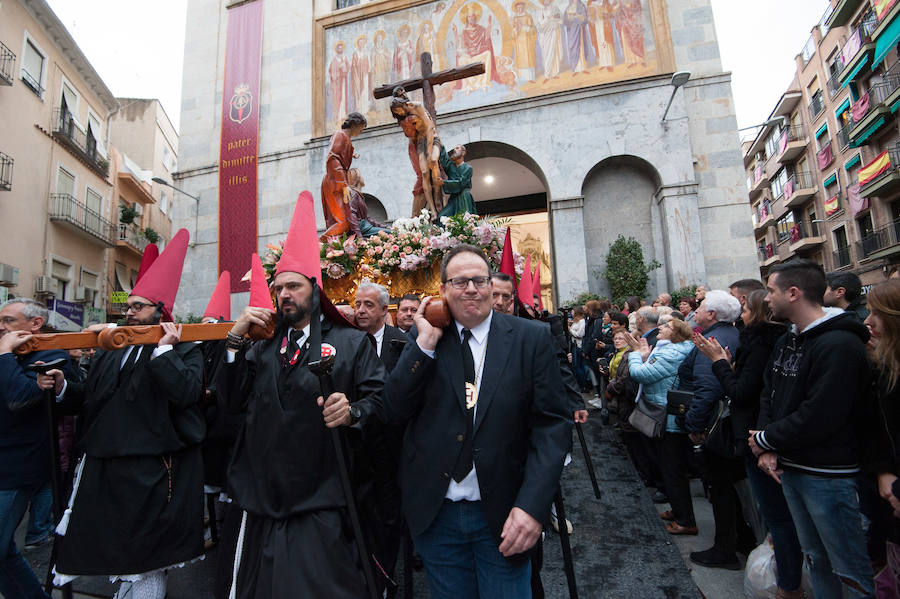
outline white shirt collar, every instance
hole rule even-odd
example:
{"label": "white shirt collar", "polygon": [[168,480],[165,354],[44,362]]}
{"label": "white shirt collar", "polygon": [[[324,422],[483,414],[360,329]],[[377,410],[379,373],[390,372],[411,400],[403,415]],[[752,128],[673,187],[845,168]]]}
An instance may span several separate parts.
{"label": "white shirt collar", "polygon": [[[474,327],[471,328],[472,335],[474,339],[479,345],[483,344],[486,337],[489,331],[493,313],[492,309],[483,321]],[[460,323],[455,322],[459,339],[462,339],[462,330],[465,328]]]}
{"label": "white shirt collar", "polygon": [[381,327],[379,330],[372,334],[376,341],[380,344],[383,338],[385,331],[385,326],[383,323]]}

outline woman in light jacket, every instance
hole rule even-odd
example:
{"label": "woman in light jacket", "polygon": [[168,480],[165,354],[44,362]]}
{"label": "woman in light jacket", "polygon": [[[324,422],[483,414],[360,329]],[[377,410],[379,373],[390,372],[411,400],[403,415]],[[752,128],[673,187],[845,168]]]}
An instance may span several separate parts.
{"label": "woman in light jacket", "polygon": [[[694,347],[691,338],[692,332],[690,326],[682,321],[674,319],[659,328],[657,346],[651,352],[645,338],[639,340],[629,335],[629,344],[636,350],[628,355],[629,372],[632,379],[642,385],[637,395],[656,405],[667,405],[667,394],[674,384],[679,366]],[[692,503],[687,465],[692,445],[685,430],[677,424],[674,415],[668,414],[663,436],[657,440],[660,463],[665,489],[672,509],[660,515],[667,521],[666,528],[670,534],[698,534]]]}

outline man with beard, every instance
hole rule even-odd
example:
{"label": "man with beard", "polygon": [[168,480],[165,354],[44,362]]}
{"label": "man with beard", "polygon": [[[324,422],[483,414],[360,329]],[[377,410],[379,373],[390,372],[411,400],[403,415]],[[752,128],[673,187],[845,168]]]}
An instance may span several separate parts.
{"label": "man with beard", "polygon": [[115,597],[121,599],[135,597],[161,599],[166,595],[166,568],[177,566],[199,557],[203,551],[203,472],[200,444],[205,434],[205,424],[198,403],[201,394],[203,357],[198,343],[179,343],[182,327],[171,322],[171,313],[188,244],[188,232],[182,228],[130,293],[126,303],[125,319],[128,326],[161,324],[164,334],[156,345],[135,345],[112,351],[98,350],[85,383],[65,379],[58,369],[38,377],[42,388],[54,388],[63,409],[82,411],[80,450],[86,455],[77,469],[72,497],[56,532],[63,536],[56,566],[56,585],[64,584],[81,575],[102,575],[123,581]]}
{"label": "man with beard", "polygon": [[[355,599],[368,596],[361,559],[348,515],[348,500],[339,475],[338,458],[328,426],[335,426],[334,413],[347,414],[351,402],[380,395],[386,371],[365,332],[352,328],[330,303],[317,284],[321,276],[312,196],[306,191],[300,195],[271,288],[277,298],[278,310],[275,314],[259,256],[253,256],[250,304],[235,322],[226,341],[226,356],[217,387],[227,409],[245,414],[228,473],[229,494],[244,510],[232,582],[232,596],[241,599],[269,599],[275,597],[320,597]],[[307,367],[325,353],[335,356],[332,377],[337,391],[323,400],[318,379]],[[253,325],[265,327],[274,323],[274,337],[249,344],[242,339]],[[351,450],[361,447],[360,430],[356,427],[346,431]],[[356,483],[367,473],[350,472]]]}
{"label": "man with beard", "polygon": [[492,274],[492,306],[494,311],[505,314],[512,314],[514,306],[514,286],[512,277],[508,274],[500,272],[496,272]]}
{"label": "man with beard", "polygon": [[396,320],[398,329],[407,334],[413,325],[415,314],[421,301],[417,295],[411,294],[407,294],[402,297],[398,303],[397,316]]}

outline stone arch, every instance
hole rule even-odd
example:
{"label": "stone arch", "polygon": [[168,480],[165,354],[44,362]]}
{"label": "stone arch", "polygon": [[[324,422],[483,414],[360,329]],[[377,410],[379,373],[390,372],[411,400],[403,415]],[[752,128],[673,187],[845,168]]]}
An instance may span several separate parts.
{"label": "stone arch", "polygon": [[[466,161],[473,166],[474,172],[472,191],[479,213],[494,213],[515,211],[519,207],[524,211],[540,211],[547,210],[549,193],[549,186],[543,170],[531,155],[516,146],[497,141],[476,141],[465,144],[466,152]],[[483,169],[492,161],[509,172],[519,166],[521,176],[505,180],[506,192],[502,189],[490,190],[482,185]],[[497,201],[516,197],[522,205],[516,206],[514,202]]]}
{"label": "stone arch", "polygon": [[[609,286],[603,274],[606,268],[606,257],[609,246],[619,235],[635,238],[642,245],[645,262],[656,258],[662,265],[666,263],[664,239],[656,198],[661,185],[661,178],[657,169],[650,163],[642,158],[631,155],[618,155],[603,159],[589,170],[582,184],[584,232],[586,245],[589,290],[600,295],[609,295]],[[666,287],[665,269],[658,269],[650,273],[647,291],[649,297]]]}

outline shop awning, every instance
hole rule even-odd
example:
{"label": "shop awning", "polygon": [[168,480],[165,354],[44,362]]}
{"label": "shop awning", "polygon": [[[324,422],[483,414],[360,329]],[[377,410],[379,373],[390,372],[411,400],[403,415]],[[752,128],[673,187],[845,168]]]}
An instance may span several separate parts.
{"label": "shop awning", "polygon": [[130,293],[132,289],[128,275],[128,271],[126,266],[118,263],[115,263],[115,269],[116,279],[120,288],[124,291]]}
{"label": "shop awning", "polygon": [[895,16],[892,20],[882,32],[876,41],[875,53],[873,59],[873,65],[878,64],[895,45],[900,38],[900,20]]}
{"label": "shop awning", "polygon": [[853,147],[858,147],[864,144],[867,139],[884,124],[886,118],[882,116],[868,126],[850,145]]}

